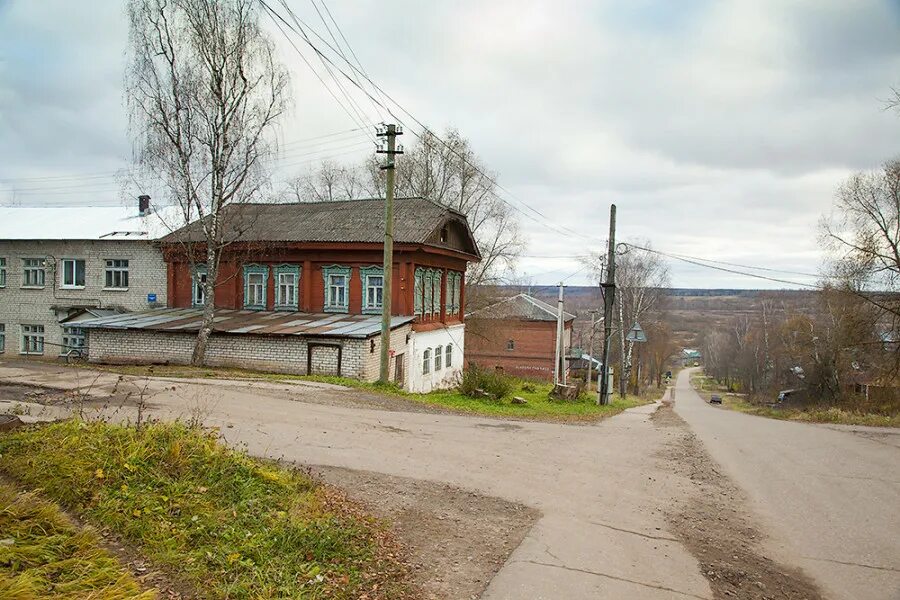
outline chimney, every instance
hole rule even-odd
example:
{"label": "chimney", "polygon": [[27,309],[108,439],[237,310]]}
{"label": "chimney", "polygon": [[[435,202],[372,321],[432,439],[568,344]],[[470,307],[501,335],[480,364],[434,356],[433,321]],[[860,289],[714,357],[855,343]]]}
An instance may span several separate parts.
{"label": "chimney", "polygon": [[139,207],[139,213],[142,217],[150,213],[150,195],[138,195]]}

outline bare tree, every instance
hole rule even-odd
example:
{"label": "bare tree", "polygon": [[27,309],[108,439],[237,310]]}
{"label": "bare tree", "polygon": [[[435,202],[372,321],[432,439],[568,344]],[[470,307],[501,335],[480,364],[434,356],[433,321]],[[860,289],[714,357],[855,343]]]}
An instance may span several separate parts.
{"label": "bare tree", "polygon": [[276,151],[271,129],[287,107],[288,74],[275,58],[274,47],[258,24],[259,4],[254,0],[130,0],[128,6],[131,52],[126,89],[138,165],[146,175],[160,182],[169,201],[180,208],[180,226],[197,221],[195,229],[202,231],[202,242],[182,240],[193,272],[198,262],[205,262],[207,276],[202,285],[206,301],[203,318],[195,344],[192,363],[203,364],[208,340],[212,330],[219,265],[224,249],[238,238],[241,228],[230,225],[228,206],[255,200],[268,183],[266,163]]}
{"label": "bare tree", "polygon": [[[398,197],[424,197],[465,214],[482,255],[481,263],[471,263],[466,282],[473,287],[500,282],[512,269],[524,246],[519,233],[519,223],[513,211],[499,196],[495,175],[488,171],[467,140],[457,130],[449,129],[440,140],[428,130],[415,142],[407,146],[405,153],[397,162],[395,191]],[[373,158],[355,167],[339,167],[331,163],[324,163],[314,172],[299,177],[292,182],[287,195],[301,201],[337,201],[362,197],[383,197],[385,188],[384,175],[377,160]]]}

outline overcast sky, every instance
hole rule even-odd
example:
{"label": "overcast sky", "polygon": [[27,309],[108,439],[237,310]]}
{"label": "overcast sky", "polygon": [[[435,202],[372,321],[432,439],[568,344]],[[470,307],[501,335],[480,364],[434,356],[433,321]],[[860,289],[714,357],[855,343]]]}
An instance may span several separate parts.
{"label": "overcast sky", "polygon": [[[627,2],[494,0],[453,2],[330,0],[328,6],[369,75],[416,117],[436,130],[457,127],[512,194],[511,202],[531,204],[558,226],[605,240],[609,203],[618,204],[620,239],[649,239],[659,250],[815,274],[821,261],[815,237],[818,218],[830,209],[836,185],[849,174],[900,155],[900,115],[884,110],[892,86],[900,86],[900,0],[720,1],[631,0]],[[25,205],[123,202],[112,172],[127,166],[131,151],[123,93],[127,31],[121,1],[0,0],[0,201]],[[325,156],[354,162],[372,150],[357,127],[270,22],[266,22],[293,77],[293,109],[279,131],[286,152],[274,178],[297,174]],[[574,235],[565,237],[523,216],[522,227],[529,246],[519,269],[538,283],[587,283],[574,257],[600,245]],[[672,261],[672,283],[680,287],[786,287]],[[287,0],[300,17],[328,37],[309,0]],[[370,119],[389,118],[359,98]],[[786,279],[811,282],[815,279],[783,274]]]}

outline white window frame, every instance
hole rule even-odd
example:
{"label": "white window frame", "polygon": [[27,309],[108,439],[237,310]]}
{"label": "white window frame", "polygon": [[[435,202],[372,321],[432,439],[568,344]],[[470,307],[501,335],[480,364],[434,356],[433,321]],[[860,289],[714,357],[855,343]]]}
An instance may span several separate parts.
{"label": "white window frame", "polygon": [[434,354],[434,372],[437,372],[443,369],[442,363],[443,357],[443,346],[436,346]]}
{"label": "white window frame", "polygon": [[[86,260],[78,258],[64,258],[60,260],[60,289],[84,289],[86,281]],[[71,265],[72,282],[67,282],[67,267]],[[78,266],[80,262],[82,269],[82,280],[80,284],[78,282]]]}
{"label": "white window frame", "polygon": [[85,346],[85,329],[72,325],[62,325],[62,345],[60,349],[60,355],[64,355],[71,350],[83,350]]}
{"label": "white window frame", "polygon": [[0,353],[5,353],[5,344],[6,340],[5,331],[5,323],[0,323]]}
{"label": "white window frame", "polygon": [[[360,269],[363,288],[362,308],[364,313],[378,314],[382,313],[384,294],[384,271],[383,267],[375,266],[372,266]],[[376,284],[373,280],[380,279],[380,285]],[[370,292],[373,294],[374,298],[370,299]]]}
{"label": "white window frame", "polygon": [[[349,312],[349,297],[352,268],[339,265],[330,265],[323,268],[324,288],[324,312],[346,313]],[[343,285],[337,285],[335,282],[337,278],[343,278]]]}
{"label": "white window frame", "polygon": [[7,270],[7,258],[3,257],[0,257],[0,288],[6,288]]}
{"label": "white window frame", "polygon": [[21,342],[20,354],[31,355],[43,355],[44,351],[45,329],[43,325],[37,324],[22,324],[20,327],[21,331],[20,344]]}
{"label": "white window frame", "polygon": [[[275,267],[275,308],[278,310],[297,310],[299,305],[299,293],[300,275],[301,271],[300,266],[285,264]],[[293,284],[283,282],[283,277],[289,277],[293,278]]]}
{"label": "white window frame", "polygon": [[267,305],[268,271],[268,267],[254,264],[244,266],[244,309],[257,310],[264,310]]}
{"label": "white window frame", "polygon": [[[22,288],[44,288],[46,284],[46,258],[32,258],[22,258],[23,271],[22,276]],[[28,282],[32,277],[36,280]]]}
{"label": "white window frame", "polygon": [[195,266],[192,276],[192,306],[197,307],[205,306],[206,302],[206,295],[201,283],[205,282],[208,276],[207,268],[205,264]]}
{"label": "white window frame", "polygon": [[110,259],[105,259],[104,278],[104,290],[127,290],[130,285],[130,266],[129,259],[124,259],[112,258]]}
{"label": "white window frame", "polygon": [[445,359],[444,364],[445,368],[452,368],[452,358],[453,354],[452,350],[453,346],[452,344],[447,344],[445,348]]}
{"label": "white window frame", "polygon": [[431,359],[432,353],[431,348],[426,348],[423,353],[422,370],[423,375],[431,373]]}

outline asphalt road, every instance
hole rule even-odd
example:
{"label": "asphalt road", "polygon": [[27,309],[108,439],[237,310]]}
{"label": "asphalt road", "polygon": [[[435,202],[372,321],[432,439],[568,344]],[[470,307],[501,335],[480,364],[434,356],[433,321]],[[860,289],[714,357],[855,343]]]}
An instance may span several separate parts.
{"label": "asphalt road", "polygon": [[774,420],[735,412],[706,404],[690,386],[690,371],[682,371],[676,383],[675,410],[689,425],[728,476],[748,493],[752,506],[768,536],[769,551],[786,563],[799,565],[821,585],[829,598],[852,600],[900,600],[900,429],[828,426]]}

